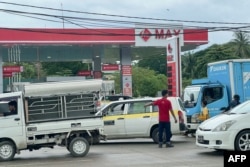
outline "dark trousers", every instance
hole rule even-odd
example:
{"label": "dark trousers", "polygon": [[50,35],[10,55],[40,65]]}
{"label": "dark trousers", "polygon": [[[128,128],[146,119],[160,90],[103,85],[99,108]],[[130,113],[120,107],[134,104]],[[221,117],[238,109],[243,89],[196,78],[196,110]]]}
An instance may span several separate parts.
{"label": "dark trousers", "polygon": [[165,129],[166,138],[166,142],[170,142],[170,140],[172,136],[171,130],[171,126],[170,122],[159,122],[159,143],[163,143],[163,133]]}

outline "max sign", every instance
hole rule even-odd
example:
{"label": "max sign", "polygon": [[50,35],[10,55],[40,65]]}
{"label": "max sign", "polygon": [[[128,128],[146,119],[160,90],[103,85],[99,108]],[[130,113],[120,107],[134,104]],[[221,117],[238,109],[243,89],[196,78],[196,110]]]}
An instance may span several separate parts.
{"label": "max sign", "polygon": [[149,27],[142,28],[142,25],[141,27],[135,30],[136,40],[136,46],[166,46],[166,43],[167,39],[177,36],[179,37],[180,41],[180,45],[182,46],[184,45],[183,38],[183,28],[179,26],[175,28],[174,25],[169,28],[168,29],[169,25],[166,25],[166,28],[157,28]]}

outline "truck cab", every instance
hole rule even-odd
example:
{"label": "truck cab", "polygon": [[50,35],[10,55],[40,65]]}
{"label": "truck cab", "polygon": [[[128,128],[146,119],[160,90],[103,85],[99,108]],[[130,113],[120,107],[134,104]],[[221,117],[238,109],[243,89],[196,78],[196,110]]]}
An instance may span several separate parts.
{"label": "truck cab", "polygon": [[211,63],[207,64],[207,78],[201,79],[196,79],[192,80],[192,84],[186,87],[184,91],[184,101],[187,112],[188,131],[194,133],[199,125],[199,120],[197,120],[197,116],[201,110],[201,103],[204,98],[208,101],[207,107],[209,111],[210,118],[222,112],[221,109],[229,106],[229,104],[232,99],[233,95],[238,94],[240,97],[240,103],[250,99],[250,59],[232,59],[230,60],[225,60]]}
{"label": "truck cab", "polygon": [[214,83],[204,82],[203,83],[201,79],[198,83],[197,79],[196,81],[193,81],[192,85],[189,86],[185,88],[184,93],[183,99],[185,108],[187,112],[187,123],[188,133],[195,133],[195,132],[201,121],[197,118],[202,109],[201,105],[203,99],[207,101],[207,107],[209,111],[209,117],[212,117],[222,112],[221,110],[222,106],[228,106],[228,101],[229,95],[228,97],[228,92],[225,86],[219,83]]}
{"label": "truck cab", "polygon": [[[27,147],[27,146],[26,142],[22,142],[26,140],[26,138],[25,119],[23,109],[24,108],[23,103],[23,96],[21,92],[13,92],[15,93],[11,93],[1,94],[0,99],[0,130],[1,128],[0,134],[0,138],[4,137],[6,141],[10,141],[11,142],[16,143],[17,148],[18,148],[22,149]],[[4,112],[9,112],[8,106],[8,102],[10,102],[11,101],[16,101],[17,103],[17,114],[10,115],[4,116]]]}

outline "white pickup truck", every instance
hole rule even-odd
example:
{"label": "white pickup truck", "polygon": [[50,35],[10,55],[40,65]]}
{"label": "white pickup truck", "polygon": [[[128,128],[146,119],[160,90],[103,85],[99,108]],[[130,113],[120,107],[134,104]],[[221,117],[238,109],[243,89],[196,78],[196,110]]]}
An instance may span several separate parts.
{"label": "white pickup truck", "polygon": [[[158,143],[158,106],[149,106],[145,108],[144,105],[150,102],[154,101],[160,98],[136,98],[132,99],[122,100],[111,102],[104,107],[99,111],[98,111],[97,115],[103,115],[104,125],[104,131],[106,135],[107,139],[116,139],[137,138],[152,138],[155,143]],[[186,131],[186,125],[187,121],[186,116],[186,112],[182,100],[178,97],[167,97],[171,102],[175,115],[178,120],[178,123],[174,123],[174,119],[171,114],[171,130],[173,135],[180,134],[184,134]]]}
{"label": "white pickup truck", "polygon": [[88,153],[91,144],[99,141],[103,134],[103,121],[101,116],[95,116],[96,108],[96,98],[93,91],[99,91],[101,87],[101,80],[95,80],[91,81],[54,82],[50,83],[31,84],[25,85],[23,91],[0,94],[0,114],[4,112],[8,111],[8,101],[17,101],[17,114],[0,117],[0,161],[5,161],[12,160],[16,154],[23,150],[37,150],[43,147],[47,147],[52,148],[57,145],[66,147],[72,155],[77,157],[84,156]]}

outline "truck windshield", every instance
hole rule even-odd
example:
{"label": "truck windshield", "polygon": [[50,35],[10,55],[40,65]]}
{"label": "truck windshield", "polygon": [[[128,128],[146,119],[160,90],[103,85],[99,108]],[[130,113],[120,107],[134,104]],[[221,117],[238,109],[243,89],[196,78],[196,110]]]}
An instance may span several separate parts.
{"label": "truck windshield", "polygon": [[201,87],[197,86],[192,86],[185,88],[183,98],[185,108],[190,108],[195,107],[197,103],[197,99],[200,91],[201,89]]}

